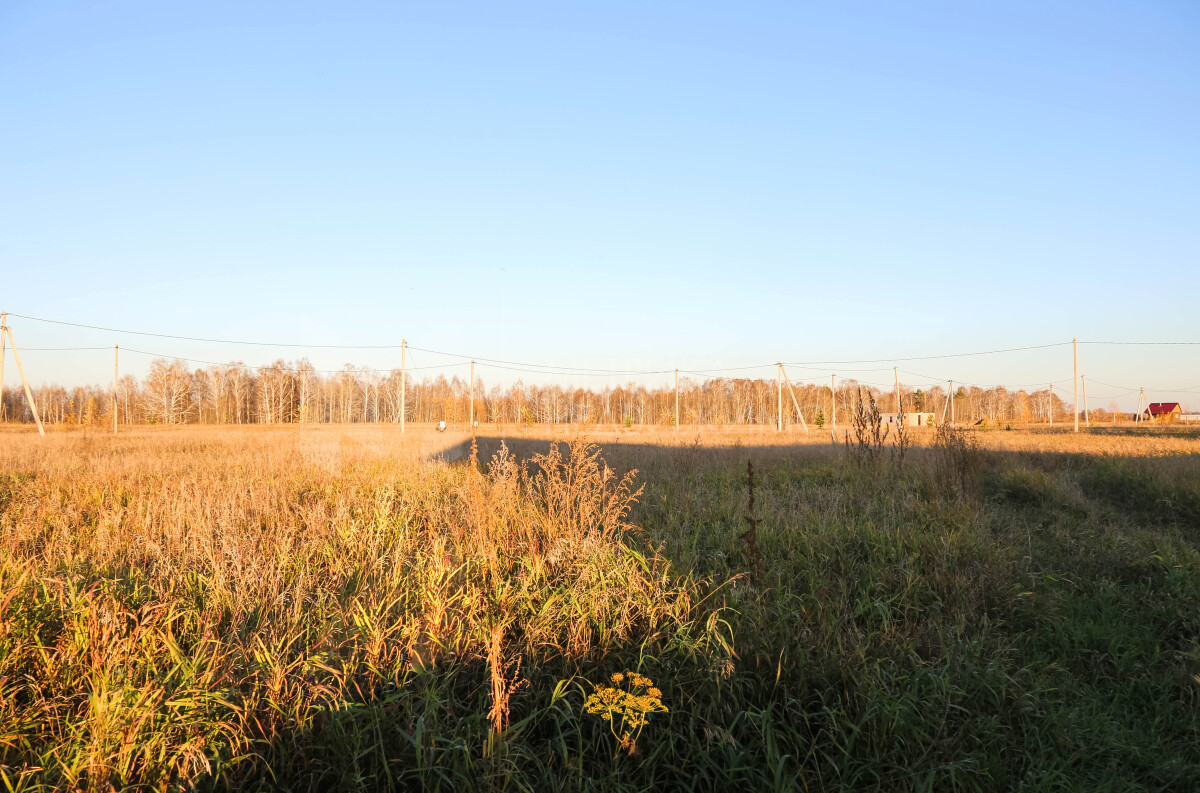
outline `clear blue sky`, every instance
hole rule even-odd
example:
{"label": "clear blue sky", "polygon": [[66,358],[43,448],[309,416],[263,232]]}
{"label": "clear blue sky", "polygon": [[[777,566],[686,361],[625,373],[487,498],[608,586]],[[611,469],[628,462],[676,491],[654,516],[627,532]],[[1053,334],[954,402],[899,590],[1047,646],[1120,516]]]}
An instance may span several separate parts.
{"label": "clear blue sky", "polygon": [[[325,343],[394,342],[503,359],[617,368],[707,368],[768,362],[888,358],[1084,339],[1200,341],[1200,5],[1193,2],[566,4],[466,4],[9,2],[0,8],[0,307],[23,314],[192,335]],[[1200,348],[1084,348],[1082,369],[1098,381],[1153,386],[1200,386]],[[119,343],[186,357],[258,363],[299,353],[123,337],[13,320],[18,342],[28,346]],[[1017,384],[1070,377],[1069,347],[1046,352],[906,365],[925,376]],[[24,361],[34,380],[103,382],[112,365],[107,354],[30,351]],[[393,353],[310,351],[317,367],[399,364]],[[480,369],[487,383],[516,375]],[[886,364],[862,379],[891,380]],[[447,362],[418,352],[417,365]]]}

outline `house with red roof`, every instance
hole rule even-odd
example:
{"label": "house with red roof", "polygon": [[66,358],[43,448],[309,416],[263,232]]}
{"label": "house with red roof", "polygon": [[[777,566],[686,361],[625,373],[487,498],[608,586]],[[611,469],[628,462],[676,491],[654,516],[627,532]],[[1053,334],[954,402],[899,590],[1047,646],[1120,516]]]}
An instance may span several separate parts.
{"label": "house with red roof", "polygon": [[1149,404],[1144,414],[1144,418],[1156,423],[1174,422],[1179,420],[1182,411],[1179,403],[1175,402],[1165,403],[1154,402]]}

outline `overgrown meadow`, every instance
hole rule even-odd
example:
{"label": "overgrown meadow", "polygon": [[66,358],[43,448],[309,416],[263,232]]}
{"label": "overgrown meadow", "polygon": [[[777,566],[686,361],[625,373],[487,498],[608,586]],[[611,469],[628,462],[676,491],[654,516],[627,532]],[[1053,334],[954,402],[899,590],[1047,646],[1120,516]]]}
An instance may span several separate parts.
{"label": "overgrown meadow", "polygon": [[[121,433],[0,431],[0,781],[7,789],[522,790],[1194,790],[1200,780],[1200,439],[1182,434],[1163,445],[1148,435],[1030,436],[996,432],[921,431],[907,449],[824,445],[610,432],[551,440],[453,437],[338,426],[142,429]],[[754,467],[754,508],[750,508],[747,463]]]}

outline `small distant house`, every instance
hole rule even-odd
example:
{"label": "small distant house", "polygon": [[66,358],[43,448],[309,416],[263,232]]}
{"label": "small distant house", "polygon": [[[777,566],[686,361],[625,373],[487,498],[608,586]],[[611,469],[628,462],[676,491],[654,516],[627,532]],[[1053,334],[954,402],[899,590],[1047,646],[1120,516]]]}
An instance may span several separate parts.
{"label": "small distant house", "polygon": [[[928,426],[934,424],[934,413],[930,412],[907,412],[902,414],[904,419],[904,425],[908,427],[913,427]],[[892,413],[883,413],[881,416],[881,423],[883,427],[894,427],[898,424],[900,414]]]}
{"label": "small distant house", "polygon": [[1180,404],[1175,402],[1169,403],[1160,403],[1157,402],[1149,404],[1143,416],[1144,420],[1149,420],[1156,423],[1178,422],[1182,413]]}

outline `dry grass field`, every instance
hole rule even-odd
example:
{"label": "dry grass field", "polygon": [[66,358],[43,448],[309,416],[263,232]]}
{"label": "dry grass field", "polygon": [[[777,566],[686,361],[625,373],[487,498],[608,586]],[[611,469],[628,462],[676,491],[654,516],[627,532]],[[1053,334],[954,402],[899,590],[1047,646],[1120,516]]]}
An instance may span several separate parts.
{"label": "dry grass field", "polygon": [[[475,454],[465,433],[389,426],[245,427],[35,433],[24,427],[0,428],[0,779],[9,790],[140,789],[883,790],[1200,790],[1200,435],[1167,430],[915,432],[903,457],[890,444],[858,453],[829,432],[530,428],[482,429]],[[747,461],[754,463],[756,533],[748,538]]]}

